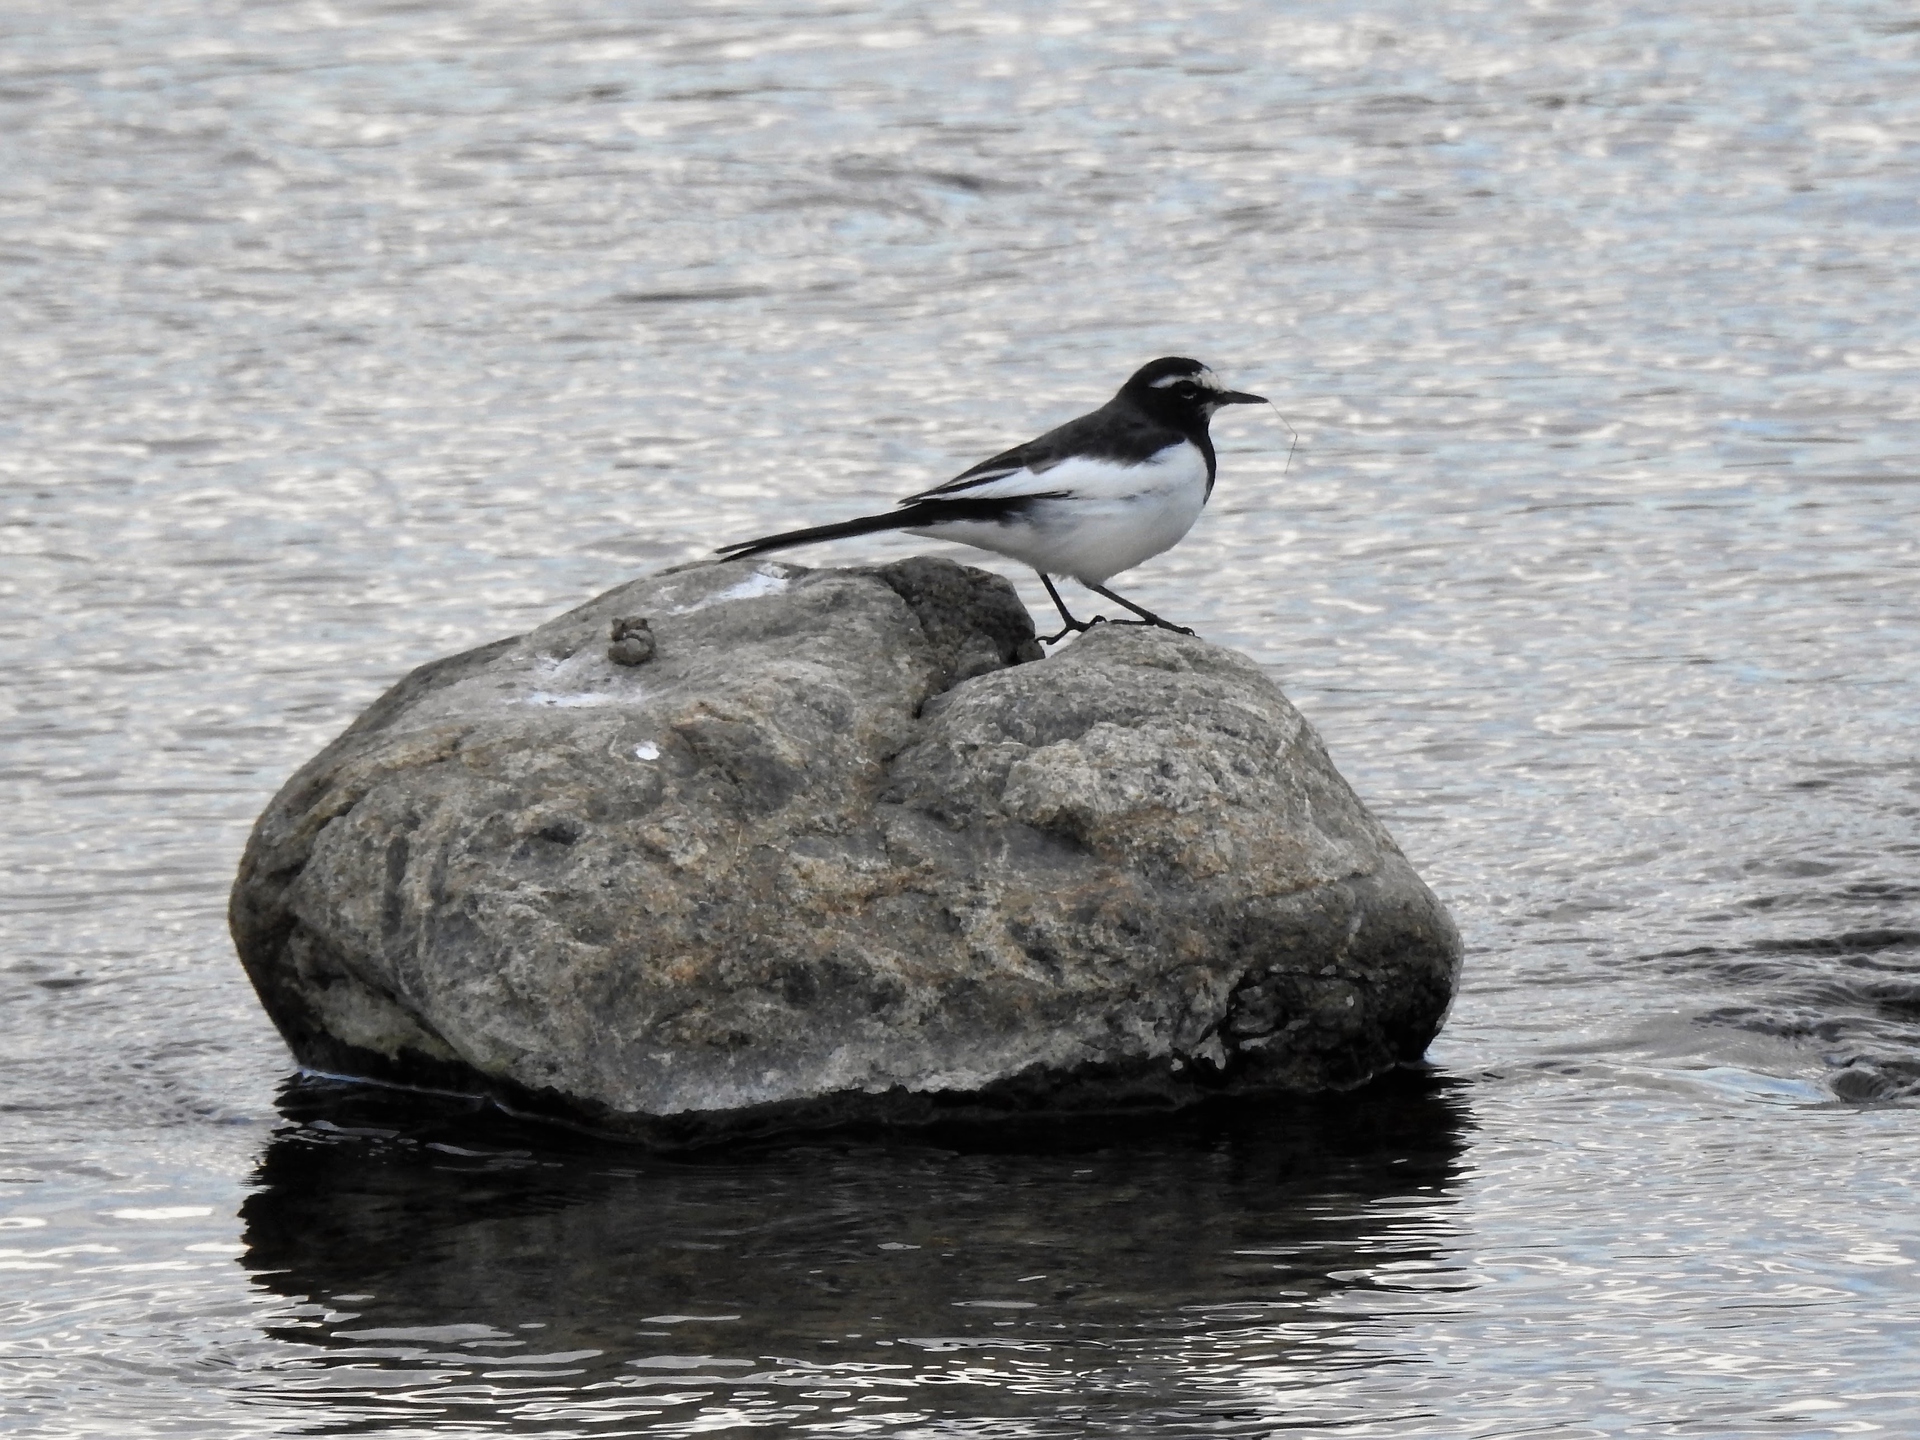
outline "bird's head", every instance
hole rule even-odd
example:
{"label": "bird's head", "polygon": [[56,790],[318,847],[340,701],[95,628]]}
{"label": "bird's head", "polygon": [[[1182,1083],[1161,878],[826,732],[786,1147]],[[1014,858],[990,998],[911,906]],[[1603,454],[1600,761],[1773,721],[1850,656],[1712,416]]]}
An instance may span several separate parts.
{"label": "bird's head", "polygon": [[1180,429],[1203,428],[1217,410],[1227,405],[1265,403],[1265,397],[1228,389],[1211,370],[1197,360],[1181,357],[1162,357],[1140,368],[1124,385],[1118,395],[1149,414]]}

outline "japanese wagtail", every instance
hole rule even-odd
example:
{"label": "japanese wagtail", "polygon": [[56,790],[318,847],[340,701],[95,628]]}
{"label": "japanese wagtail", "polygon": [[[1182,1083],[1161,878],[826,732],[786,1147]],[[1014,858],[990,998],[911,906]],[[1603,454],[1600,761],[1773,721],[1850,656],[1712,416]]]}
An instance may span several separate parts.
{"label": "japanese wagtail", "polygon": [[1104,587],[1104,581],[1170,548],[1187,534],[1212,493],[1218,465],[1207,427],[1214,412],[1227,405],[1265,403],[1262,396],[1228,390],[1206,366],[1192,359],[1166,356],[1142,367],[1100,408],[974,466],[945,483],[902,500],[893,511],[732,544],[716,553],[741,558],[806,544],[891,530],[987,549],[1034,567],[1059,611],[1064,627],[1047,644],[1091,627],[1068,612],[1051,577],[1064,574],[1142,618],[1137,622],[1192,634]]}

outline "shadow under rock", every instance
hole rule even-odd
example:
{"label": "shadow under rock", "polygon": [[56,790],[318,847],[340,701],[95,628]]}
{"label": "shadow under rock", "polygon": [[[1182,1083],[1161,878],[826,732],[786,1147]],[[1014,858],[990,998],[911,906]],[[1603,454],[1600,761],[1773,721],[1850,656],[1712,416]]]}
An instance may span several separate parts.
{"label": "shadow under rock", "polygon": [[887,1398],[917,1415],[1016,1416],[1085,1433],[1167,1405],[1234,1408],[1272,1388],[1235,1382],[1237,1355],[1271,1379],[1275,1326],[1352,1323],[1375,1291],[1416,1272],[1445,1283],[1454,1188],[1471,1124],[1460,1088],[1424,1072],[1403,1072],[1355,1093],[1213,1108],[1165,1118],[898,1136],[821,1137],[673,1158],[510,1120],[475,1104],[304,1078],[289,1084],[281,1102],[291,1124],[269,1143],[241,1217],[257,1285],[295,1301],[268,1332],[291,1343],[287,1365],[261,1378],[267,1395],[324,1406],[319,1433],[377,1432],[403,1414],[415,1423],[471,1422],[528,1434],[565,1419],[707,1426],[722,1412],[747,1425],[830,1418],[835,1405]]}

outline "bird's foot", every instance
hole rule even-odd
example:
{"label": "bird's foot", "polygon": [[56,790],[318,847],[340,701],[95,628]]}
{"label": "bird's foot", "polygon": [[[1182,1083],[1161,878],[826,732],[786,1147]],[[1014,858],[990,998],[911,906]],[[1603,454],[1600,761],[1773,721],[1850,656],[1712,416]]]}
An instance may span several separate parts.
{"label": "bird's foot", "polygon": [[1056,644],[1069,635],[1083,633],[1102,623],[1133,623],[1131,622],[1108,622],[1105,616],[1096,616],[1088,621],[1082,621],[1067,619],[1062,629],[1052,635],[1036,637],[1040,643],[1048,645]]}
{"label": "bird's foot", "polygon": [[1112,621],[1113,624],[1136,626],[1147,628],[1158,628],[1182,635],[1197,638],[1197,632],[1191,628],[1179,626],[1157,618]]}

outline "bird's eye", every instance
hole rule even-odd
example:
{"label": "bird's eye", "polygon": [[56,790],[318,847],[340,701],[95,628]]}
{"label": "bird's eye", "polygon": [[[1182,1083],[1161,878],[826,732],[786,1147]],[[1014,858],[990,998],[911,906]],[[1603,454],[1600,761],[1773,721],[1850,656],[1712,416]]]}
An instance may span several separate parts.
{"label": "bird's eye", "polygon": [[1197,385],[1191,382],[1182,382],[1175,387],[1176,393],[1184,398],[1191,398],[1199,393]]}

